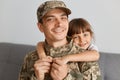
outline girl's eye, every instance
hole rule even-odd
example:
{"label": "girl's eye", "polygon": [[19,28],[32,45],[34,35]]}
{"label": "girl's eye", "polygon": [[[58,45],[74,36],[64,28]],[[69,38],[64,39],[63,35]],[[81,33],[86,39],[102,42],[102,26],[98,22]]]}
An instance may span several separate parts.
{"label": "girl's eye", "polygon": [[76,36],[74,37],[73,38],[73,39],[77,39],[79,37]]}
{"label": "girl's eye", "polygon": [[89,36],[90,34],[90,32],[86,32],[82,35],[85,37]]}
{"label": "girl's eye", "polygon": [[88,34],[84,34],[84,36],[88,36]]}

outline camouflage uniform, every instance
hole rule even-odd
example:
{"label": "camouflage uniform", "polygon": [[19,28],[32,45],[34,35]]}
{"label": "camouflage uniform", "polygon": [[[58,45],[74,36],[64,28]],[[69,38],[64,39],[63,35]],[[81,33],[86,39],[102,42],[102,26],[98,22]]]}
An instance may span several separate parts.
{"label": "camouflage uniform", "polygon": [[[101,77],[99,67],[97,62],[70,62],[68,63],[69,69],[68,74],[65,78],[64,80],[101,80]],[[35,62],[35,61],[39,59],[38,56],[37,51],[35,51],[31,52],[32,53],[26,55],[23,66],[22,67],[19,77],[19,80],[37,80],[35,74],[33,66]],[[54,57],[59,57],[70,54],[76,53],[80,52],[79,53],[83,51],[85,51],[80,48],[80,47],[74,45],[73,42],[72,40],[70,43],[64,46],[60,47],[54,48],[45,43],[45,48],[46,54],[51,56]],[[49,75],[51,74],[46,74],[45,76],[45,80],[52,80],[51,76]]]}
{"label": "camouflage uniform", "polygon": [[[64,80],[101,80],[100,78],[100,74],[99,67],[97,62],[70,62],[68,63],[69,69],[68,74],[65,78]],[[34,51],[26,55],[25,60],[24,58],[24,63],[21,69],[21,71],[19,75],[19,80],[37,80],[35,74],[33,64],[34,66],[35,60],[36,62],[39,58],[38,59],[38,55],[37,51]],[[54,48],[50,46],[46,43],[45,44],[45,50],[46,54],[51,56],[54,57],[60,57],[66,55],[75,53],[79,53],[83,51],[85,51],[80,48],[80,47],[73,45],[73,44],[72,40],[70,43],[64,46],[60,47]],[[71,10],[67,8],[63,1],[55,0],[51,1],[47,1],[39,6],[38,11],[37,9],[37,14],[38,22],[42,22],[43,15],[44,17],[46,13],[53,9],[56,9],[57,8],[62,10],[66,12],[67,15],[71,14]],[[49,75],[51,74],[45,74],[45,79],[43,80],[52,80],[51,76]]]}

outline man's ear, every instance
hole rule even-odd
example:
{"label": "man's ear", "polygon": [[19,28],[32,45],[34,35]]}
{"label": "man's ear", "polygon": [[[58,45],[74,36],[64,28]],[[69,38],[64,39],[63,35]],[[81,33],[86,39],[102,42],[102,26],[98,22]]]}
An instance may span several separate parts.
{"label": "man's ear", "polygon": [[38,22],[37,25],[40,31],[43,32],[44,32],[42,24]]}

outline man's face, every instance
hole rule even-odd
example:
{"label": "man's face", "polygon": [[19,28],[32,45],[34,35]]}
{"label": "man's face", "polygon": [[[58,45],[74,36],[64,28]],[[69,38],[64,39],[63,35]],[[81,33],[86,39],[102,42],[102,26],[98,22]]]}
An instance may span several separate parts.
{"label": "man's face", "polygon": [[41,24],[41,28],[40,26],[42,32],[45,34],[45,37],[47,41],[52,42],[50,41],[54,42],[52,41],[57,41],[66,39],[66,37],[68,30],[68,18],[66,14],[63,10],[58,9],[54,9],[50,11],[43,17],[43,24]]}

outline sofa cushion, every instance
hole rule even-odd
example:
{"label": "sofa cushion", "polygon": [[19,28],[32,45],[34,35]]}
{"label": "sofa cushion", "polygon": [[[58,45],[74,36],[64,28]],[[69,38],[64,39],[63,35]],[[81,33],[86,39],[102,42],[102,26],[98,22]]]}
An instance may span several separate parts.
{"label": "sofa cushion", "polygon": [[104,62],[106,61],[104,61],[106,58],[106,54],[102,52],[100,52],[100,57],[99,61],[100,71],[101,69],[102,80],[104,80],[104,76],[105,78],[104,73],[104,69],[105,63]]}
{"label": "sofa cushion", "polygon": [[[31,51],[35,50],[35,46],[31,45],[18,44],[8,43],[0,43],[0,80],[17,80],[21,65],[23,62],[23,60],[26,54]],[[120,52],[119,54],[111,53],[100,52],[100,59],[99,61],[101,72],[103,79],[104,80],[120,80],[120,69],[119,71],[120,65]]]}
{"label": "sofa cushion", "polygon": [[110,53],[112,54],[106,54],[106,59],[103,61],[105,61],[104,65],[105,63],[104,67],[105,79],[106,80],[120,80],[120,54],[114,54]]}
{"label": "sofa cushion", "polygon": [[18,79],[18,75],[20,70],[21,65],[23,62],[25,55],[29,52],[35,50],[35,46],[29,45],[18,44],[8,43],[0,43],[0,80],[17,80]]}
{"label": "sofa cushion", "polygon": [[10,51],[10,47],[11,49],[10,45],[5,44],[1,44],[0,42],[0,62],[4,62],[8,61],[8,58],[10,54],[9,55]]}
{"label": "sofa cushion", "polygon": [[15,64],[7,63],[3,63],[1,64],[0,62],[0,80],[17,80],[18,78],[19,73],[18,73],[20,70],[20,66],[19,66]]}

